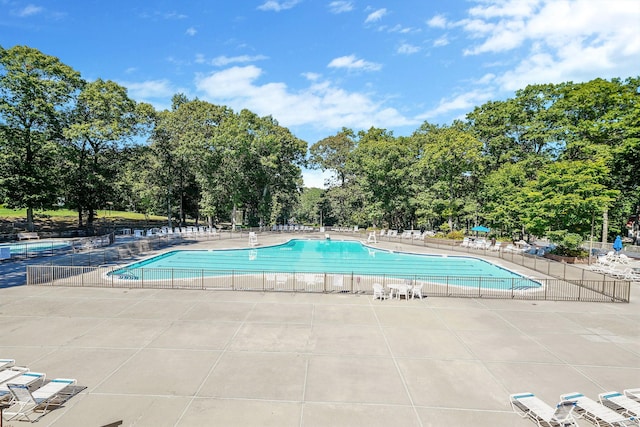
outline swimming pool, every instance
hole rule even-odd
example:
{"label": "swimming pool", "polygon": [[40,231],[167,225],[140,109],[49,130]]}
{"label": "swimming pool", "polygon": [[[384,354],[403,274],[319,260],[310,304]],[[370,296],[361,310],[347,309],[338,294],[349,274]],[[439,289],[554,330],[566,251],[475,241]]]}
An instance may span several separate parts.
{"label": "swimming pool", "polygon": [[529,289],[542,287],[539,283],[504,268],[480,259],[462,256],[434,256],[384,250],[364,245],[357,241],[311,240],[295,239],[281,245],[248,249],[212,250],[176,250],[149,259],[134,263],[109,273],[119,278],[134,280],[144,275],[144,271],[155,270],[154,278],[165,276],[173,278],[190,277],[189,270],[197,270],[208,276],[263,272],[356,274],[404,278],[413,277],[432,282],[477,287],[479,278],[484,280],[483,287],[494,289]]}
{"label": "swimming pool", "polygon": [[9,247],[12,254],[39,253],[49,251],[57,250],[71,247],[71,242],[67,241],[58,241],[48,240],[50,241],[27,242],[3,244],[0,244],[0,247]]}

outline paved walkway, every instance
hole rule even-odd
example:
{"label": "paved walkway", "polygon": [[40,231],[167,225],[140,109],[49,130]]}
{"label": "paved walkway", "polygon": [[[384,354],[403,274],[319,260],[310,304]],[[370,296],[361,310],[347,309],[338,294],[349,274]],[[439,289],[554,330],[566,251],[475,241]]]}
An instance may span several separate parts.
{"label": "paved walkway", "polygon": [[[507,399],[510,393],[530,391],[552,405],[562,393],[577,391],[595,399],[600,392],[640,387],[640,303],[637,297],[625,304],[438,298],[374,301],[370,295],[77,288],[18,286],[0,289],[0,358],[11,358],[35,371],[46,372],[48,378],[71,377],[87,389],[38,421],[38,426],[102,426],[122,419],[124,426],[366,426],[534,426],[512,412]],[[17,427],[22,422],[7,422],[5,426]],[[225,240],[214,245],[235,244]],[[631,293],[638,295],[637,283]]]}

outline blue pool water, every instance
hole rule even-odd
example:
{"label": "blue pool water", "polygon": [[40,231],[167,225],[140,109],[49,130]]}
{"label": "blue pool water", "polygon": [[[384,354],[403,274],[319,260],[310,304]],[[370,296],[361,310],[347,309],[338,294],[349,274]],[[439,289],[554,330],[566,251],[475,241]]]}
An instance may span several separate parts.
{"label": "blue pool water", "polygon": [[[495,289],[519,289],[540,288],[540,284],[494,264],[475,258],[460,256],[440,256],[413,254],[383,250],[370,247],[354,241],[314,240],[292,240],[282,245],[250,249],[218,250],[176,250],[142,261],[127,266],[111,273],[122,278],[136,279],[141,276],[139,269],[156,270],[152,277],[159,278],[158,273],[175,278],[180,277],[180,270],[203,270],[205,275],[219,275],[227,273],[286,272],[359,274],[406,278],[413,277],[438,283],[450,283],[462,286],[478,286],[478,278],[483,278],[484,282],[483,287]],[[455,281],[450,282],[447,277],[455,277]]]}
{"label": "blue pool water", "polygon": [[68,241],[41,241],[37,242],[24,242],[20,243],[0,244],[0,247],[9,247],[12,254],[33,253],[43,252],[48,251],[66,248],[71,246],[71,243]]}

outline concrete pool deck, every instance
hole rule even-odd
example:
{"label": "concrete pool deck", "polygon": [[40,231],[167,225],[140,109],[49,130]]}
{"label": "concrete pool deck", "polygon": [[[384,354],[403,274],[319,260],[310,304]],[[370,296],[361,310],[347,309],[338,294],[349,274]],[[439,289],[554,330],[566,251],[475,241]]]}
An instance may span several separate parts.
{"label": "concrete pool deck", "polygon": [[[534,426],[530,421],[521,419],[510,409],[508,394],[529,391],[553,405],[562,393],[578,391],[595,400],[601,392],[640,387],[640,304],[637,297],[640,285],[633,284],[630,304],[501,300],[432,297],[421,300],[372,300],[371,295],[283,293],[183,290],[111,289],[19,286],[0,289],[0,358],[11,358],[35,371],[47,373],[47,378],[72,377],[87,389],[38,421],[41,426],[101,426],[121,420],[123,426],[424,426]],[[246,241],[200,242],[187,247],[246,247]],[[11,421],[3,427],[27,424]],[[261,244],[268,244],[270,238],[259,238]],[[591,425],[579,419],[580,426]]]}

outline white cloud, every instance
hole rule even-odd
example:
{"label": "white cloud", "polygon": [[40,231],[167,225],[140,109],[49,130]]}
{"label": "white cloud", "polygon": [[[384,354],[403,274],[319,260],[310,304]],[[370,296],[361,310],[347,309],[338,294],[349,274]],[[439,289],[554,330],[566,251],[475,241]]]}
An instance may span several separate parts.
{"label": "white cloud", "polygon": [[353,3],[350,1],[332,1],[328,6],[331,13],[338,14],[352,11],[354,8]]}
{"label": "white cloud", "polygon": [[395,109],[386,107],[366,94],[346,91],[329,81],[311,80],[308,87],[295,91],[290,89],[286,84],[279,82],[257,83],[263,73],[261,69],[253,65],[234,67],[206,75],[197,75],[196,80],[196,88],[203,94],[202,98],[212,102],[228,105],[235,110],[246,108],[260,115],[272,115],[284,126],[310,126],[320,129],[340,129],[344,126],[363,129],[373,126],[385,128],[415,124],[415,120],[406,118]]}
{"label": "white cloud", "polygon": [[460,27],[475,42],[464,51],[465,55],[508,54],[515,65],[497,74],[495,81],[502,90],[512,91],[533,83],[557,83],[565,81],[584,81],[599,77],[606,78],[636,76],[640,59],[640,2],[633,0],[487,0],[468,10],[469,18],[450,25]]}
{"label": "white cloud", "polygon": [[380,21],[387,13],[387,9],[385,8],[381,8],[369,14],[365,20],[365,23],[370,23]]}
{"label": "white cloud", "polygon": [[416,53],[420,51],[420,47],[419,46],[415,46],[408,43],[403,43],[397,48],[397,53],[409,55]]}
{"label": "white cloud", "polygon": [[395,33],[406,34],[419,32],[420,30],[410,27],[405,27],[399,24],[393,27],[389,28],[388,31],[390,33]]}
{"label": "white cloud", "polygon": [[22,17],[26,17],[34,15],[40,13],[45,9],[41,7],[33,5],[34,4],[30,4],[16,12],[16,15]]}
{"label": "white cloud", "polygon": [[212,59],[211,64],[215,66],[225,66],[234,63],[241,63],[254,62],[262,60],[268,59],[268,57],[261,55],[253,55],[255,56],[244,55],[232,57],[228,57],[223,55]]}
{"label": "white cloud", "polygon": [[443,116],[455,111],[463,111],[466,113],[472,110],[476,106],[480,105],[492,99],[496,95],[489,89],[475,89],[477,90],[467,91],[449,98],[441,99],[437,107],[418,116],[418,119],[423,120],[431,119],[436,117]]}
{"label": "white cloud", "polygon": [[274,0],[269,0],[264,3],[258,7],[259,10],[281,12],[279,11],[290,9],[297,5],[301,0],[293,0],[281,2]]}
{"label": "white cloud", "polygon": [[120,84],[128,89],[128,95],[139,101],[146,101],[151,99],[172,97],[178,90],[172,86],[168,80],[165,79],[161,80],[152,80],[141,82],[120,82]]}
{"label": "white cloud", "polygon": [[333,59],[328,65],[328,67],[333,68],[361,69],[368,71],[376,71],[381,69],[383,67],[379,64],[375,63],[366,61],[362,59],[358,59],[355,55],[347,55],[349,56],[344,56]]}
{"label": "white cloud", "polygon": [[433,17],[427,22],[427,26],[434,28],[446,28],[447,24],[447,22],[446,18],[442,15],[437,15]]}
{"label": "white cloud", "polygon": [[193,36],[197,34],[197,30],[193,27],[191,27],[186,30],[186,34],[190,36]]}
{"label": "white cloud", "polygon": [[442,36],[438,38],[433,42],[433,46],[436,47],[442,47],[447,45],[450,43],[448,37],[445,35]]}
{"label": "white cloud", "polygon": [[317,73],[309,72],[305,72],[307,73],[302,73],[302,76],[306,78],[307,80],[312,81],[316,81],[320,79],[321,77],[321,75]]}

